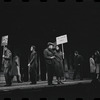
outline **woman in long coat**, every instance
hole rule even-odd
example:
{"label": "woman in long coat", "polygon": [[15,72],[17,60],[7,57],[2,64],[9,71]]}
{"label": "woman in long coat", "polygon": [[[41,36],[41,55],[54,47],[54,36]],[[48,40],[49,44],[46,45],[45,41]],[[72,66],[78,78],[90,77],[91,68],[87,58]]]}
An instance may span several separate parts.
{"label": "woman in long coat", "polygon": [[57,78],[58,84],[63,84],[63,82],[61,82],[61,79],[64,75],[63,62],[63,57],[62,52],[61,52],[59,47],[57,46],[56,45],[55,56],[55,60],[54,58],[55,62],[55,73]]}
{"label": "woman in long coat", "polygon": [[12,77],[16,76],[18,84],[19,83],[21,83],[21,79],[20,68],[20,61],[18,56],[17,55],[13,57],[12,67],[11,72]]}
{"label": "woman in long coat", "polygon": [[90,70],[91,78],[94,80],[96,77],[96,66],[94,58],[94,55],[92,55],[92,58],[91,56],[89,60],[90,64]]}

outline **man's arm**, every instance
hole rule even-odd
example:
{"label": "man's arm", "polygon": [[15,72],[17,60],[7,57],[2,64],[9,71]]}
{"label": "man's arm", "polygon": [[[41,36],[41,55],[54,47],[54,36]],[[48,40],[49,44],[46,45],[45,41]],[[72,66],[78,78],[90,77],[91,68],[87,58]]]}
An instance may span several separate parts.
{"label": "man's arm", "polygon": [[32,57],[32,58],[29,63],[28,66],[32,65],[31,64],[34,60],[37,54],[35,53]]}

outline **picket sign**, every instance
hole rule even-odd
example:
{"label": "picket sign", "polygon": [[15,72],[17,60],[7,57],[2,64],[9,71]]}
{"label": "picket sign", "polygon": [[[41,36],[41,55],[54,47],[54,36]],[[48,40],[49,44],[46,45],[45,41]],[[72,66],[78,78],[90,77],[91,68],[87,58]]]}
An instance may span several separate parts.
{"label": "picket sign", "polygon": [[[1,42],[1,46],[3,46],[3,56],[4,54],[4,49],[7,44],[8,46],[8,35],[4,36],[2,36]],[[3,58],[2,61],[3,63]]]}
{"label": "picket sign", "polygon": [[61,43],[62,47],[63,58],[64,60],[64,48],[63,44],[68,42],[67,34],[65,35],[61,35],[63,36],[56,37],[56,44],[59,45],[60,45]]}

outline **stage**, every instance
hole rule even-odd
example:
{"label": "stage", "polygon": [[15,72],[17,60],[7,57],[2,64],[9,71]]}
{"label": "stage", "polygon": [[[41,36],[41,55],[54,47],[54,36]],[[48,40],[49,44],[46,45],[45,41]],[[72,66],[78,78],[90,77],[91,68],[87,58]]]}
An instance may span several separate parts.
{"label": "stage", "polygon": [[[98,90],[100,91],[99,84],[100,86],[100,83],[98,83],[92,84],[91,81],[93,80],[86,79],[82,80],[68,80],[64,81],[63,80],[64,84],[59,85],[58,86],[54,80],[55,85],[49,85],[48,87],[47,81],[38,81],[36,85],[30,85],[30,82],[17,83],[15,82],[11,85],[13,86],[5,87],[4,88],[4,83],[0,84],[0,100],[4,100],[4,98],[10,98],[10,100],[22,100],[24,98],[26,100],[40,100],[42,98],[44,100],[58,100],[59,98],[63,98],[60,100],[76,100],[76,98],[82,98],[84,100],[93,100],[95,98],[100,98],[100,92],[98,92],[96,91]],[[47,99],[44,99],[45,98]]]}

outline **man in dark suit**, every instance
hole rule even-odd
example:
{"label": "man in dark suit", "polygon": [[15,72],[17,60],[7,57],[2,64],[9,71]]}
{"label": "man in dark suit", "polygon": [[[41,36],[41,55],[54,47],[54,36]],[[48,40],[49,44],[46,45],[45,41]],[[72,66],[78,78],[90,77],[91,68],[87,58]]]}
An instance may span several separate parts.
{"label": "man in dark suit", "polygon": [[73,81],[75,79],[77,74],[81,75],[80,76],[80,80],[84,79],[83,78],[83,59],[82,55],[79,54],[78,51],[75,51],[74,56],[75,54],[74,59],[74,70]]}
{"label": "man in dark suit", "polygon": [[37,52],[35,50],[35,46],[31,46],[31,52],[32,52],[30,56],[30,60],[28,65],[29,67],[30,81],[32,82],[29,84],[36,84],[37,82]]}
{"label": "man in dark suit", "polygon": [[49,41],[48,46],[44,51],[44,55],[46,63],[47,70],[48,80],[48,85],[53,85],[53,83],[52,83],[55,70],[54,57],[55,59],[54,52],[54,44],[50,42]]}

